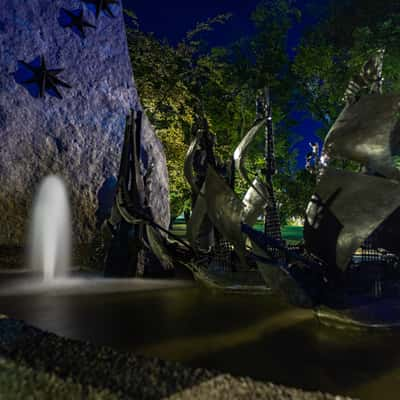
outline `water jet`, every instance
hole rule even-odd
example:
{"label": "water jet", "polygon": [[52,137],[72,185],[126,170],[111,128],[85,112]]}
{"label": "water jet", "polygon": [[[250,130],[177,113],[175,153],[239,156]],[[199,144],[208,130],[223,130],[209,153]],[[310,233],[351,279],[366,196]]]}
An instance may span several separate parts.
{"label": "water jet", "polygon": [[55,277],[66,277],[70,266],[71,242],[71,220],[69,203],[66,188],[62,179],[54,174],[45,178],[40,185],[34,200],[31,226],[29,236],[29,265],[35,271],[41,271],[44,283],[49,284],[54,283]]}

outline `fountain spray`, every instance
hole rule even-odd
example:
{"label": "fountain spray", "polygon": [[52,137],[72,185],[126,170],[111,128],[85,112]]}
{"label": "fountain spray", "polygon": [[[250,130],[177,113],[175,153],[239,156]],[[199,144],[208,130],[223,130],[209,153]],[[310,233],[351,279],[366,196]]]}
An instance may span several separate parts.
{"label": "fountain spray", "polygon": [[45,178],[42,182],[36,195],[33,206],[33,214],[29,238],[30,246],[30,252],[29,257],[31,269],[42,271],[43,276],[43,280],[46,284],[50,284],[54,281],[56,277],[67,277],[67,271],[70,266],[71,242],[71,221],[70,210],[67,193],[63,180],[57,176],[53,175]]}

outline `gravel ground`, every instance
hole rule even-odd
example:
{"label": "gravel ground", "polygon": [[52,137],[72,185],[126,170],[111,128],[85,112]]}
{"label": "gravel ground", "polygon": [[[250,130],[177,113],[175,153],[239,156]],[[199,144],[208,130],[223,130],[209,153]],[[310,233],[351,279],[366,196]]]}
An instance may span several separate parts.
{"label": "gravel ground", "polygon": [[106,347],[99,347],[89,343],[66,339],[27,325],[23,322],[0,316],[0,399],[24,399],[28,398],[39,399],[120,399],[217,400],[250,400],[254,399],[277,400],[344,400],[344,397],[336,396],[314,392],[308,392],[256,381],[249,378],[239,378],[209,370],[188,368],[181,364],[117,351]]}
{"label": "gravel ground", "polygon": [[52,400],[56,399],[59,400],[84,399],[91,400],[118,400],[117,396],[106,390],[101,391],[72,382],[71,379],[63,380],[55,375],[41,372],[37,372],[25,366],[19,365],[14,362],[0,358],[0,398],[3,400],[25,400],[29,399]]}

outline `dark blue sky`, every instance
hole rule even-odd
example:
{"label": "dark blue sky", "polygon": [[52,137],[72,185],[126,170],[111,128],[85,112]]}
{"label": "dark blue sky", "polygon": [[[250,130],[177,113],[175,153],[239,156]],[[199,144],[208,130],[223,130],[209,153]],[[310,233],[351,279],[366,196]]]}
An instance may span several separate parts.
{"label": "dark blue sky", "polygon": [[[138,17],[141,30],[154,33],[158,38],[167,38],[173,44],[178,42],[187,32],[195,27],[196,23],[223,13],[233,13],[232,19],[226,24],[217,27],[207,38],[211,45],[226,45],[245,35],[251,34],[253,27],[251,20],[251,14],[258,4],[259,0],[205,0],[199,1],[171,0],[167,1],[131,0],[123,0],[124,7],[132,9]],[[299,151],[298,162],[298,167],[303,168],[305,155],[309,150],[308,142],[318,140],[313,134],[320,125],[306,114],[296,113],[291,115],[300,122],[296,130],[297,134],[305,138],[294,147]],[[290,34],[289,39],[288,51],[298,43],[303,29],[313,23],[315,19],[313,15],[307,12],[307,0],[302,0],[297,2],[303,13],[303,22],[294,28]]]}
{"label": "dark blue sky", "polygon": [[123,3],[126,8],[131,8],[138,16],[141,29],[148,32],[153,32],[160,38],[167,37],[171,43],[175,43],[181,39],[187,31],[191,30],[197,23],[222,13],[232,13],[233,17],[228,24],[216,30],[210,37],[214,45],[230,43],[244,34],[251,32],[252,26],[250,19],[251,12],[256,8],[258,0],[204,0],[198,1],[194,0],[190,1],[180,0],[160,1],[138,0],[123,0]]}

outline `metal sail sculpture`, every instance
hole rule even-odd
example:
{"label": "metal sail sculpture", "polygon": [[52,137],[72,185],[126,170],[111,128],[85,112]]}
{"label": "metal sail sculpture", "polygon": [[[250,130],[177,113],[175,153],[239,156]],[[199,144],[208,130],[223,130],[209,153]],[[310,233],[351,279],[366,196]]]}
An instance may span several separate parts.
{"label": "metal sail sculpture", "polygon": [[[323,155],[326,160],[342,159],[359,163],[363,173],[336,170],[328,165],[322,170],[314,196],[308,207],[304,234],[308,249],[325,261],[335,265],[340,270],[345,271],[351,263],[353,253],[368,241],[367,247],[381,248],[391,252],[398,253],[400,249],[400,231],[394,229],[398,219],[396,212],[400,205],[399,191],[400,171],[393,165],[392,156],[397,152],[400,135],[400,124],[398,118],[400,96],[395,94],[382,95],[382,62],[383,52],[379,51],[375,57],[368,61],[362,69],[361,74],[351,81],[345,95],[346,106],[328,133],[324,145]],[[321,237],[326,237],[327,232],[336,232],[334,240],[329,240],[330,248],[325,244],[321,244]],[[356,78],[358,82],[364,82],[364,87],[355,84]],[[362,95],[361,89],[366,89],[369,93]],[[329,200],[329,208],[323,206]],[[334,217],[326,217],[329,211]],[[379,235],[373,234],[379,227]]]}
{"label": "metal sail sculpture", "polygon": [[172,264],[168,254],[164,252],[163,239],[161,233],[163,229],[154,222],[145,195],[144,178],[141,172],[140,161],[141,137],[143,115],[141,111],[132,111],[127,118],[115,199],[110,216],[103,225],[102,229],[105,246],[105,258],[104,275],[109,276],[116,276],[125,277],[143,275],[147,258],[153,254],[157,257],[150,260],[154,265],[159,259],[160,263],[159,270],[172,269]]}
{"label": "metal sail sculpture", "polygon": [[259,176],[257,176],[253,179],[251,179],[245,165],[245,160],[249,147],[254,140],[256,136],[266,124],[265,118],[262,118],[255,123],[236,148],[233,157],[234,169],[245,181],[249,187],[242,201],[244,208],[242,219],[243,222],[250,225],[254,224],[265,208],[269,198],[269,194],[266,182]]}
{"label": "metal sail sculpture", "polygon": [[[196,197],[191,218],[187,226],[188,238],[190,243],[197,253],[197,260],[189,265],[196,278],[209,286],[217,287],[227,290],[265,290],[265,285],[254,263],[249,259],[246,244],[245,236],[241,231],[241,223],[254,224],[266,205],[268,193],[262,181],[258,178],[251,181],[244,166],[244,159],[246,151],[256,135],[265,124],[265,119],[256,122],[243,139],[235,151],[233,159],[235,169],[243,176],[250,186],[243,200],[239,199],[232,187],[232,180],[224,177],[217,171],[218,167],[216,163],[208,163],[205,155],[196,158],[203,160],[200,179],[195,176],[196,172],[194,167],[196,156],[211,150],[204,148],[205,140],[210,134],[207,130],[199,130],[190,146],[186,157],[184,171],[187,179]],[[211,222],[214,232],[214,237],[205,244],[201,240],[204,236],[204,227],[207,222]]]}
{"label": "metal sail sculpture", "polygon": [[[305,248],[303,252],[292,252],[285,246],[279,247],[287,260],[283,262],[266,251],[273,238],[267,235],[261,235],[245,225],[244,230],[248,235],[259,257],[257,264],[268,282],[272,281],[273,288],[284,294],[289,300],[297,305],[314,308],[319,319],[332,325],[339,323],[361,327],[391,327],[400,325],[399,303],[400,299],[400,171],[393,165],[392,156],[399,153],[400,125],[398,116],[400,109],[400,94],[382,94],[382,70],[383,52],[381,50],[363,66],[361,73],[351,80],[345,94],[345,107],[326,137],[315,191],[307,207],[304,229],[304,240]],[[345,160],[358,163],[361,168],[358,172],[335,168],[334,160]]]}
{"label": "metal sail sculpture", "polygon": [[[265,292],[267,288],[255,264],[248,256],[245,239],[240,227],[242,222],[253,223],[266,207],[267,191],[261,180],[256,179],[252,182],[243,202],[236,196],[227,180],[220,175],[213,151],[214,137],[210,132],[205,120],[198,121],[195,138],[189,147],[183,171],[193,191],[193,212],[187,228],[189,243],[162,228],[153,221],[151,213],[146,206],[143,178],[140,173],[140,140],[141,114],[133,113],[127,120],[117,191],[111,217],[106,222],[103,227],[108,240],[105,275],[125,275],[127,270],[133,275],[140,266],[143,251],[151,251],[167,268],[176,263],[184,264],[193,272],[196,279],[210,287],[231,291],[240,291]],[[248,146],[265,123],[264,119],[256,123],[245,137],[236,152],[239,158],[243,158]],[[245,174],[243,165],[240,169]]]}
{"label": "metal sail sculpture", "polygon": [[141,113],[132,112],[127,119],[117,186],[116,196],[110,217],[103,226],[103,236],[105,239],[105,252],[106,254],[104,272],[105,276],[135,276],[137,272],[142,266],[139,265],[140,261],[141,245],[143,234],[143,222],[137,218],[132,222],[130,210],[142,210],[144,205],[144,190],[142,178],[140,172],[140,155],[138,151],[140,147],[141,119]]}

